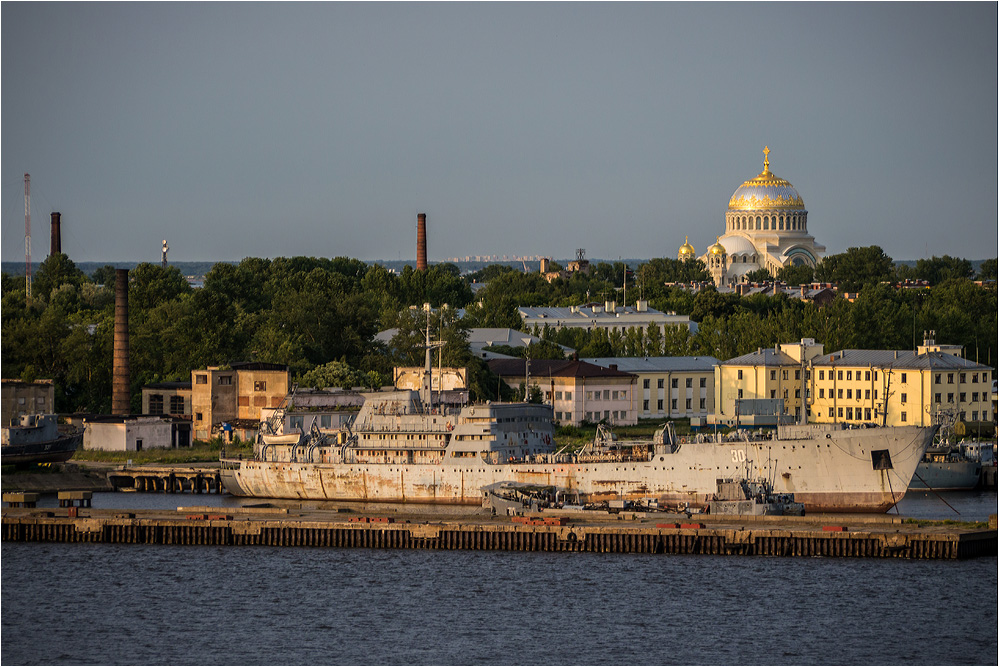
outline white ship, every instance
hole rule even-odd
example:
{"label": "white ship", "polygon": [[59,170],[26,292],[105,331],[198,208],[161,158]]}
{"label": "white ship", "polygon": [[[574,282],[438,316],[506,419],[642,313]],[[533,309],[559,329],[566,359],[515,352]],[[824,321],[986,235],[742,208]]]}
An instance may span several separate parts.
{"label": "white ship", "polygon": [[488,486],[506,483],[549,486],[587,502],[623,500],[704,506],[714,497],[718,480],[739,476],[772,480],[773,492],[790,494],[810,512],[885,512],[904,496],[917,465],[932,440],[936,427],[889,427],[849,429],[840,424],[782,426],[769,437],[753,437],[743,431],[730,436],[697,436],[680,439],[667,424],[650,443],[622,445],[608,443],[576,453],[560,451],[555,447],[551,406],[526,403],[490,403],[465,407],[455,412],[428,408],[415,390],[368,394],[352,426],[332,434],[261,439],[251,460],[222,458],[221,481],[232,495],[264,498],[481,505]]}

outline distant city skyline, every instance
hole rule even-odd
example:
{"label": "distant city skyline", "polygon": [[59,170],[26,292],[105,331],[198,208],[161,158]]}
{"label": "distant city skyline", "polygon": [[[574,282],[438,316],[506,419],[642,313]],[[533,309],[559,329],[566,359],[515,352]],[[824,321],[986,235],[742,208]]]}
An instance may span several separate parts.
{"label": "distant city skyline", "polygon": [[830,255],[858,246],[878,245],[898,261],[946,254],[978,260],[998,255],[997,4],[991,3],[420,4],[412,3],[2,3],[2,16],[2,261],[24,260],[23,174],[31,173],[33,261],[42,261],[49,251],[49,213],[62,212],[63,251],[76,261],[159,261],[162,239],[169,240],[171,261],[231,261],[250,256],[347,256],[365,260],[416,260],[416,213],[427,213],[429,261],[472,256],[572,258],[579,247],[591,258],[673,258],[687,236],[699,254],[725,231],[725,208],[735,189],[761,171],[765,144],[772,172],[794,184],[808,211],[808,230]]}

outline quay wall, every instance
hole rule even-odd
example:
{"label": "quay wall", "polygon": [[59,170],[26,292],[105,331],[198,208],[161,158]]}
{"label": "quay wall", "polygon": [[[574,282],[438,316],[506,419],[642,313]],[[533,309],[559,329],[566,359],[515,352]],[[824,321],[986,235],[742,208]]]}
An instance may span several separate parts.
{"label": "quay wall", "polygon": [[647,527],[568,525],[534,525],[476,522],[389,523],[387,519],[336,521],[202,514],[168,518],[157,517],[143,518],[129,512],[100,516],[55,516],[56,512],[33,511],[17,514],[5,513],[2,523],[2,540],[16,542],[89,542],[93,543],[236,546],[276,546],[346,548],[537,551],[611,553],[858,557],[920,559],[958,559],[997,555],[997,530],[912,530],[892,532],[881,530],[810,527],[708,528],[701,524]]}

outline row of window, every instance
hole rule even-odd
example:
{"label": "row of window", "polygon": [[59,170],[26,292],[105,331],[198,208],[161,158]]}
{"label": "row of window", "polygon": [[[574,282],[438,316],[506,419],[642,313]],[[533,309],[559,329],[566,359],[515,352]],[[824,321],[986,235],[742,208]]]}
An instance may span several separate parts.
{"label": "row of window", "polygon": [[[649,413],[650,400],[643,400],[643,412]],[[706,410],[706,399],[701,398],[699,402],[699,409],[702,411]],[[692,399],[688,398],[685,402],[685,409],[689,412],[692,408]],[[657,402],[657,411],[662,413],[663,409],[664,401],[660,399]],[[677,410],[678,400],[673,398],[671,401],[671,408],[674,412]]]}
{"label": "row of window", "polygon": [[[693,387],[693,378],[685,378],[685,386],[688,390]],[[671,378],[671,389],[678,389],[678,378]],[[647,378],[643,380],[643,389],[650,389],[650,379]],[[706,388],[706,378],[699,378],[699,388]],[[657,379],[657,388],[662,389],[664,388],[664,378]]]}
{"label": "row of window", "polygon": [[[850,381],[854,380],[873,381],[878,381],[878,371],[867,370],[863,371],[839,370],[835,372],[837,380],[845,380]],[[956,376],[958,382],[962,384],[967,382],[968,373],[962,372],[958,373],[946,373],[946,384],[954,384]],[[934,378],[934,384],[943,384],[943,373],[935,373]],[[976,372],[970,374],[972,384],[979,383],[980,374]],[[981,383],[989,383],[989,372],[981,372]],[[900,383],[907,383],[907,372],[900,372]],[[818,370],[818,377],[820,381],[825,380],[825,370]],[[829,379],[833,380],[833,371],[829,370]],[[775,371],[771,371],[771,379],[775,379],[774,375]],[[785,380],[787,377],[787,371],[783,371]],[[743,378],[740,371],[740,379]],[[796,380],[798,373],[796,370]]]}
{"label": "row of window", "polygon": [[[848,421],[853,420],[870,422],[872,419],[872,408],[864,408],[840,407],[838,408],[828,407],[828,417],[835,418],[844,419]],[[908,421],[907,416],[907,411],[900,411],[900,422],[905,423]],[[972,411],[971,421],[979,421],[979,411]],[[986,410],[981,413],[983,421],[989,421],[989,412]],[[964,421],[966,413],[962,411],[957,418]],[[878,414],[874,412],[875,418]]]}
{"label": "row of window", "polygon": [[[879,395],[877,389],[871,390],[872,389],[860,390],[861,389],[854,390],[850,388],[838,388],[836,398],[843,399],[845,390],[845,397],[847,400],[877,400]],[[818,398],[822,399],[826,398],[825,388],[820,387],[818,390]],[[833,390],[830,388],[828,394],[829,399],[834,398]],[[904,403],[906,394],[901,394],[903,403]],[[862,390],[864,393],[862,398]]]}
{"label": "row of window", "polygon": [[601,419],[618,421],[620,419],[627,419],[627,411],[614,411],[603,411],[602,416],[600,411],[586,412],[586,420],[592,422],[600,421]]}
{"label": "row of window", "polygon": [[[217,379],[217,384],[221,386],[232,386],[233,375],[220,375]],[[195,384],[208,384],[208,378],[207,374],[196,374],[195,379]],[[254,381],[254,391],[266,391],[266,381],[258,381]]]}
{"label": "row of window", "polygon": [[[151,394],[149,397],[149,414],[155,415],[164,414],[164,396],[160,394]],[[169,407],[170,405],[169,414],[185,414],[185,403],[183,396],[174,395],[170,396]]]}
{"label": "row of window", "polygon": [[613,400],[628,400],[628,394],[627,390],[605,390],[601,391],[586,391],[586,400]]}

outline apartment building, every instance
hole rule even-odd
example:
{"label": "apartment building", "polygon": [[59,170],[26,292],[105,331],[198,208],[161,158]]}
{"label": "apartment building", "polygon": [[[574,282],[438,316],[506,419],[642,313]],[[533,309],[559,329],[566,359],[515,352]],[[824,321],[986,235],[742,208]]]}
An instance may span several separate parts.
{"label": "apartment building", "polygon": [[721,362],[712,356],[693,357],[643,357],[591,358],[584,361],[607,368],[614,366],[620,371],[633,374],[637,377],[637,406],[639,419],[673,419],[697,417],[703,418],[714,412],[715,398],[715,366]]}

